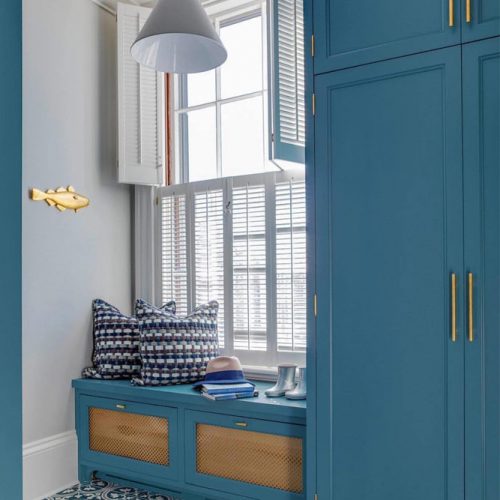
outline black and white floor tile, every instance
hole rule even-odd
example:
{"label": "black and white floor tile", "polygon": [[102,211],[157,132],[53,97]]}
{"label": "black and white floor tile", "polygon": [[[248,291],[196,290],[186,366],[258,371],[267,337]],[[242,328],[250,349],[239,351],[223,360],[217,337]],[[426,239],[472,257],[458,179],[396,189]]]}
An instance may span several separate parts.
{"label": "black and white floor tile", "polygon": [[80,484],[66,489],[53,496],[47,498],[46,500],[179,500],[172,497],[151,493],[141,490],[135,488],[125,487],[114,484],[101,480],[95,480],[90,483]]}

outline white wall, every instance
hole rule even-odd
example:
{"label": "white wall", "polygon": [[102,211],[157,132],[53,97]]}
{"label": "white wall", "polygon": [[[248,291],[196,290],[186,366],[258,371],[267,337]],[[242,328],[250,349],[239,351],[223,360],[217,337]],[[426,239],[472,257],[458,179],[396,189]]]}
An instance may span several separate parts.
{"label": "white wall", "polygon": [[[91,300],[100,296],[129,312],[131,301],[131,196],[130,187],[116,185],[116,25],[114,17],[88,0],[24,0],[24,76],[23,257],[23,373],[25,477],[25,500],[39,497],[76,479],[76,470],[73,395],[70,383],[91,360]],[[62,213],[44,203],[29,201],[28,190],[34,186],[44,190],[71,184],[92,201],[90,207],[76,214],[69,211]]]}

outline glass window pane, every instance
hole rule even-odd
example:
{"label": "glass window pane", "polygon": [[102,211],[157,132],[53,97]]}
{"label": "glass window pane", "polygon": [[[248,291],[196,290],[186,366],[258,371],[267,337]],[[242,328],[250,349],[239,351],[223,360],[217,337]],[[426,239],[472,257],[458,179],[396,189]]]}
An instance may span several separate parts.
{"label": "glass window pane", "polygon": [[215,88],[216,90],[215,77],[215,70],[210,70],[212,71],[190,74],[187,77],[187,104],[189,107],[216,101],[216,97]]}
{"label": "glass window pane", "polygon": [[217,177],[216,144],[216,124],[215,105],[208,108],[189,112],[183,115],[187,121],[187,138],[186,136],[189,162],[189,182],[208,179]]}
{"label": "glass window pane", "polygon": [[257,91],[263,90],[262,21],[261,15],[253,18],[221,28],[220,35],[228,53],[228,59],[221,67],[221,94],[223,99]]}
{"label": "glass window pane", "polygon": [[221,106],[222,159],[222,176],[229,176],[241,175],[261,172],[265,169],[264,156],[264,141],[263,100],[262,95],[249,99],[228,103]]}

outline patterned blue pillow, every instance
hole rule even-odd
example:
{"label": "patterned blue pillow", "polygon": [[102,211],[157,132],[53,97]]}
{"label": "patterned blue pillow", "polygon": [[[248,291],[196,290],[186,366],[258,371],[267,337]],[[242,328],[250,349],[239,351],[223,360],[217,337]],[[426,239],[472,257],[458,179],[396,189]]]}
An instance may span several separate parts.
{"label": "patterned blue pillow", "polygon": [[174,314],[154,307],[139,299],[136,304],[136,314],[140,324],[140,352],[142,365],[139,377],[133,378],[133,383],[139,385],[172,385],[184,383],[192,383],[204,378],[208,362],[219,354],[217,323],[218,303],[213,301],[198,307],[189,315],[185,317],[178,317]]}
{"label": "patterned blue pillow", "polygon": [[[93,340],[94,344],[92,357],[93,367],[84,369],[82,375],[85,378],[108,379],[124,379],[131,378],[140,374],[141,363],[139,350],[140,342],[139,322],[137,318],[125,315],[112,305],[100,299],[96,299],[93,303]],[[169,313],[175,313],[176,309],[175,301],[171,301],[163,306],[162,310]]]}

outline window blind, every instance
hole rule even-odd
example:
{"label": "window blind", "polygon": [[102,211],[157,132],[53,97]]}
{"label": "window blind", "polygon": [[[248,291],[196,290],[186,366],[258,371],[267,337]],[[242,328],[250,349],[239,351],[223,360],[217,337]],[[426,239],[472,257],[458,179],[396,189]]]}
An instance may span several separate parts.
{"label": "window blind", "polygon": [[266,200],[265,189],[263,185],[234,188],[232,200],[233,234],[233,333],[235,350],[242,350],[265,351],[267,347],[267,316],[266,263],[266,213],[265,206]]}
{"label": "window blind", "polygon": [[278,351],[286,351],[305,352],[306,348],[306,212],[305,186],[303,182],[290,182],[276,184],[276,289],[277,333]]}
{"label": "window blind", "polygon": [[223,189],[217,189],[210,191],[198,192],[194,194],[195,272],[194,280],[195,294],[195,306],[211,300],[217,300],[219,304],[218,324],[219,330],[219,341],[222,349],[224,345],[224,223]]}
{"label": "window blind", "polygon": [[273,72],[273,110],[274,158],[279,159],[304,163],[305,149],[305,80],[304,57],[304,29],[303,0],[276,0],[273,4],[274,27],[273,34],[273,51],[274,63]]}
{"label": "window blind", "polygon": [[174,298],[177,304],[177,312],[185,316],[188,312],[188,255],[186,223],[186,195],[173,195],[161,198],[161,213],[160,217],[161,233],[160,241],[161,269],[161,290],[162,304]]}
{"label": "window blind", "polygon": [[279,362],[302,362],[306,347],[306,233],[305,188],[303,176],[281,172],[197,182],[179,186],[161,188],[160,193],[161,297],[163,303],[173,298],[177,301],[179,313],[185,314],[192,308],[209,300],[217,300],[220,305],[219,328],[221,347],[227,355],[237,354],[243,363],[261,366],[270,366]]}

